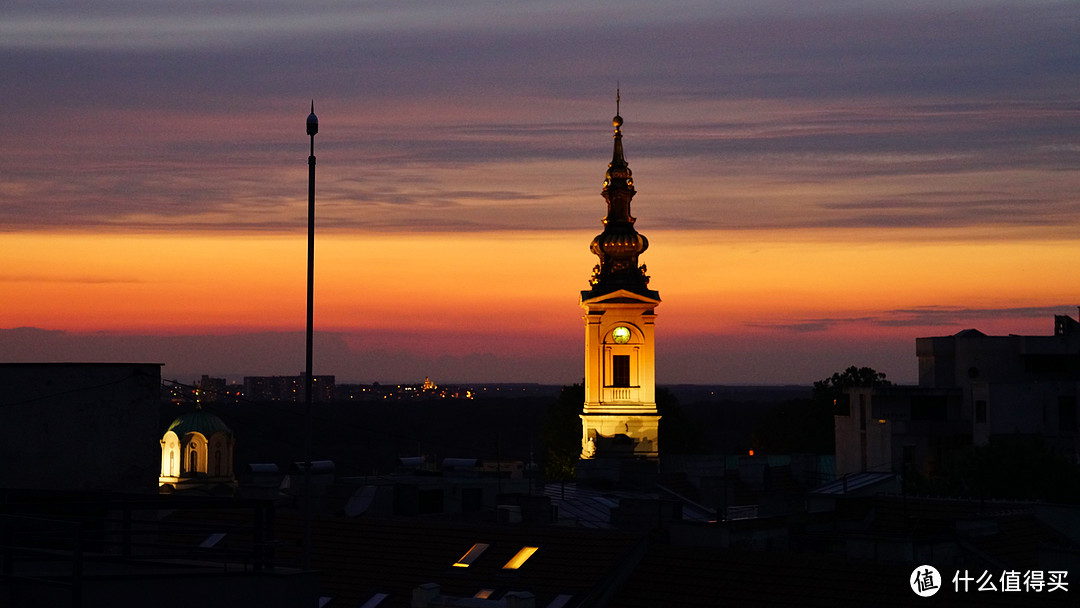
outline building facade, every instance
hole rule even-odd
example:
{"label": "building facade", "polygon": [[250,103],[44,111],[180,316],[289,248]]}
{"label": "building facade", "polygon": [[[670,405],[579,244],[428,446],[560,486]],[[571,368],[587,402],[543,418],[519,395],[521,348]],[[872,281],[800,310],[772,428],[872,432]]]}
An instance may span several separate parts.
{"label": "building facade", "polygon": [[931,477],[950,467],[956,454],[966,446],[986,445],[993,439],[1038,439],[1054,452],[1080,463],[1080,430],[1078,426],[1077,400],[1080,395],[1080,323],[1065,314],[1056,316],[1053,336],[990,336],[971,328],[950,336],[917,338],[916,349],[919,362],[919,384],[915,387],[858,388],[850,390],[835,418],[837,475],[861,472],[913,471]]}
{"label": "building facade", "polygon": [[[250,401],[280,401],[301,402],[305,401],[305,373],[297,376],[244,376],[244,398]],[[326,402],[333,401],[335,397],[335,375],[313,375],[312,380],[313,402]]]}

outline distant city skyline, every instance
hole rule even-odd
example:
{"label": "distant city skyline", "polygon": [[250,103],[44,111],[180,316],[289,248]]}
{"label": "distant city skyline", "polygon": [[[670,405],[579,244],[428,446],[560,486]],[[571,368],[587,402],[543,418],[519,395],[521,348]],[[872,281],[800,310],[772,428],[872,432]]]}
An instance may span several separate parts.
{"label": "distant city skyline", "polygon": [[1051,335],[1055,313],[1076,316],[1080,290],[1073,266],[1080,257],[1080,7],[1075,2],[950,0],[907,3],[750,1],[610,4],[597,2],[349,3],[223,2],[211,7],[169,0],[145,4],[105,0],[92,6],[66,1],[0,7],[0,108],[7,120],[0,134],[0,291],[0,351],[6,361],[143,361],[164,363],[163,378],[292,374],[303,371],[307,139],[302,128],[312,98],[319,116],[314,371],[347,382],[580,382],[583,372],[581,311],[576,302],[597,259],[587,249],[605,211],[600,189],[610,152],[616,86],[621,86],[624,147],[635,181],[634,213],[651,246],[641,257],[663,299],[656,324],[657,384],[809,384],[849,365],[872,366],[902,384],[916,380],[915,338],[977,328],[989,334]]}

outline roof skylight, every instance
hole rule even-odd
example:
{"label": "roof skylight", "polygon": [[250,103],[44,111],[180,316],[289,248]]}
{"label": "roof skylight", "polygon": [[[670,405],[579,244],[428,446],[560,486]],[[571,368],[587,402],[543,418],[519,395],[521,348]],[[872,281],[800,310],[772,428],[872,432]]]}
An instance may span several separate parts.
{"label": "roof skylight", "polygon": [[454,567],[460,567],[464,568],[468,567],[480,557],[490,546],[488,543],[475,543],[458,561],[453,564]]}
{"label": "roof skylight", "polygon": [[503,567],[503,569],[519,569],[538,549],[539,547],[525,546],[512,558]]}

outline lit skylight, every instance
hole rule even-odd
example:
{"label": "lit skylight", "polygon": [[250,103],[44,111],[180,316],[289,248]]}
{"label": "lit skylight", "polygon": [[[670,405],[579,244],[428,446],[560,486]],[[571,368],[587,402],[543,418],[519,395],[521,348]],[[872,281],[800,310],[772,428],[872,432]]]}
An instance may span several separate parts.
{"label": "lit skylight", "polygon": [[488,549],[490,545],[486,543],[476,543],[456,562],[452,565],[455,567],[468,567],[474,562]]}
{"label": "lit skylight", "polygon": [[521,549],[514,557],[503,566],[503,569],[519,569],[538,549],[538,547],[534,547],[526,546]]}

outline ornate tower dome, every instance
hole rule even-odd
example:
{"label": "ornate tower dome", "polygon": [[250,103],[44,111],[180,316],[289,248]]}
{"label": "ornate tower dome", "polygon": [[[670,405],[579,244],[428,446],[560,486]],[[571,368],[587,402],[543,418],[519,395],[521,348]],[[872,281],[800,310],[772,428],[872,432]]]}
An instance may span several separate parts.
{"label": "ornate tower dome", "polygon": [[655,297],[657,293],[648,289],[649,277],[645,275],[645,266],[638,266],[638,258],[649,246],[648,239],[636,231],[634,226],[636,219],[631,214],[631,200],[635,194],[632,173],[624,156],[622,142],[622,118],[618,112],[618,99],[617,95],[617,115],[613,118],[614,134],[613,156],[606,172],[602,194],[607,203],[607,214],[603,220],[604,230],[592,240],[590,250],[600,258],[600,263],[594,267],[590,283],[589,298],[620,289],[626,289],[638,294]]}
{"label": "ornate tower dome", "polygon": [[161,472],[159,485],[163,491],[186,490],[197,488],[219,491],[223,488],[230,489],[236,486],[233,464],[234,435],[231,429],[216,415],[206,412],[197,406],[195,410],[181,415],[170,424],[160,442],[162,449]]}
{"label": "ornate tower dome", "polygon": [[172,431],[178,436],[182,437],[191,432],[200,433],[207,438],[219,432],[223,432],[232,437],[232,431],[220,418],[213,414],[203,411],[200,407],[194,411],[183,414],[175,419],[166,431]]}

